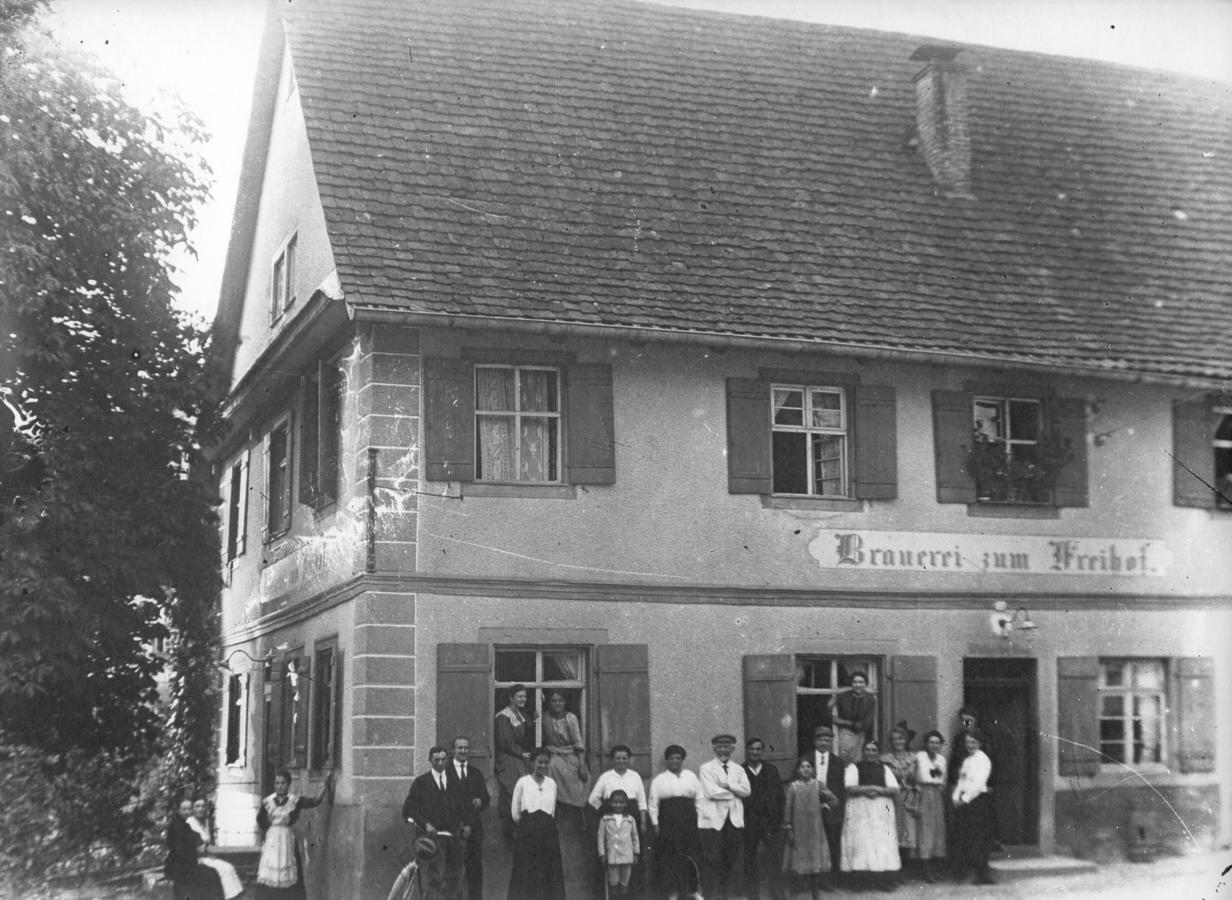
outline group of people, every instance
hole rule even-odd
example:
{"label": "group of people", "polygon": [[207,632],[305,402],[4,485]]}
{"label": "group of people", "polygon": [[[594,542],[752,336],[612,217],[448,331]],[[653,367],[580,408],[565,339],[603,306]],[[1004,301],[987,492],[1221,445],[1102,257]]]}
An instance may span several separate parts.
{"label": "group of people", "polygon": [[[245,893],[245,886],[231,862],[210,855],[212,843],[206,798],[178,797],[166,834],[167,854],[163,875],[171,882],[176,900],[234,900]],[[328,776],[319,795],[315,798],[291,794],[292,777],[288,771],[282,769],[275,776],[273,793],[263,799],[257,814],[257,823],[263,837],[256,882],[258,898],[273,900],[301,900],[305,895],[301,862],[293,829],[301,811],[319,806],[333,791],[333,775]]]}
{"label": "group of people", "polygon": [[[530,749],[534,725],[526,711],[527,689],[516,684],[496,721],[497,778],[501,793],[499,807],[512,842],[513,862],[509,899],[565,897],[556,819],[559,805],[587,805],[598,812],[597,847],[609,896],[622,896],[650,879],[665,898],[722,897],[736,884],[754,899],[765,882],[776,897],[782,896],[790,879],[815,897],[840,879],[855,888],[894,889],[906,867],[928,882],[940,878],[943,858],[956,878],[992,883],[989,860],[996,829],[988,782],[992,767],[970,709],[961,710],[963,726],[950,759],[943,754],[945,740],[939,731],[929,731],[920,750],[910,747],[916,735],[903,721],[892,729],[886,751],[872,736],[877,704],[862,673],[853,674],[851,690],[838,695],[831,705],[833,725],[818,725],[813,734],[814,751],[799,759],[787,785],[765,757],[764,741],[748,738],[742,764],[731,760],[738,741],[728,733],[712,739],[713,757],[693,772],[685,769],[686,750],[675,744],[664,751],[664,769],[645,792],[641,776],[629,768],[633,753],[623,744],[611,748],[612,767],[598,776],[589,794],[580,725],[559,693],[549,695],[542,747]],[[638,865],[646,849],[653,850],[653,865],[643,874]]]}

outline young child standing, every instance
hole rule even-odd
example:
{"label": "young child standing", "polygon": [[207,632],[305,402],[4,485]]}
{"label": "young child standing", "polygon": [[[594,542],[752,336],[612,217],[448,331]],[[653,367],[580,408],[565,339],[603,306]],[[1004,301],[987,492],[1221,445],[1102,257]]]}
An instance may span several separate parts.
{"label": "young child standing", "polygon": [[783,825],[785,834],[784,870],[802,881],[807,881],[812,900],[818,900],[822,874],[830,870],[832,865],[822,819],[822,806],[837,806],[837,797],[816,778],[811,758],[803,757],[799,761],[793,781],[788,785]]}
{"label": "young child standing", "polygon": [[628,797],[625,791],[617,789],[608,796],[608,803],[611,811],[601,819],[598,831],[598,853],[606,871],[607,886],[615,897],[627,897],[631,874],[640,854],[640,849],[637,824],[633,817],[625,812],[628,805]]}

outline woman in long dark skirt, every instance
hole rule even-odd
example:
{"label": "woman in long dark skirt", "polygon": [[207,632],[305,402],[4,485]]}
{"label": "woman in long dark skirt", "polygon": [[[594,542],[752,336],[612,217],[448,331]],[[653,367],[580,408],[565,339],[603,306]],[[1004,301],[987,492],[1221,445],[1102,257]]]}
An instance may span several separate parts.
{"label": "woman in long dark skirt", "polygon": [[655,877],[660,894],[667,896],[683,896],[698,890],[698,875],[695,861],[700,859],[696,801],[701,792],[700,782],[694,773],[682,767],[687,753],[680,745],[669,745],[664,752],[666,770],[655,777],[650,786],[648,808],[653,834]]}
{"label": "woman in long dark skirt", "polygon": [[962,880],[974,869],[976,884],[994,884],[989,863],[995,832],[995,812],[988,790],[988,781],[992,769],[990,759],[981,749],[984,737],[977,731],[965,735],[967,755],[963,760],[952,796],[953,808],[953,841],[955,874]]}
{"label": "woman in long dark skirt", "polygon": [[511,877],[507,900],[564,900],[565,894],[562,859],[555,817],[557,785],[548,775],[552,754],[542,747],[532,754],[532,774],[523,776],[515,785],[511,802],[511,814],[515,827]]}

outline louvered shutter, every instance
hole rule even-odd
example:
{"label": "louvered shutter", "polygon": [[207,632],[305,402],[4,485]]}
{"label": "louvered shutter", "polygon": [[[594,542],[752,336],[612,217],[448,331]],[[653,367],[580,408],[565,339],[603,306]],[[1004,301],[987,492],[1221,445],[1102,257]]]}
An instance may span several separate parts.
{"label": "louvered shutter", "polygon": [[787,779],[794,773],[797,753],[796,692],[796,677],[794,656],[790,654],[748,655],[743,657],[743,699],[745,740],[755,737],[761,738],[765,746],[765,759],[774,764],[782,776]]}
{"label": "louvered shutter", "polygon": [[932,656],[900,656],[892,657],[890,669],[890,716],[887,724],[891,727],[904,720],[919,735],[938,727],[937,714],[937,659]]}
{"label": "louvered shutter", "polygon": [[896,401],[894,387],[885,385],[857,385],[854,390],[855,409],[854,426],[855,481],[854,496],[860,499],[895,499],[897,495]]}
{"label": "louvered shutter", "polygon": [[1085,400],[1081,398],[1059,398],[1053,405],[1056,426],[1060,437],[1072,454],[1070,460],[1058,471],[1055,484],[1054,499],[1055,505],[1061,507],[1085,507],[1089,505],[1088,477],[1087,408]]}
{"label": "louvered shutter", "polygon": [[425,436],[425,472],[428,480],[470,482],[475,478],[475,393],[473,367],[469,362],[460,359],[426,358],[424,362]]}
{"label": "louvered shutter", "polygon": [[492,649],[488,643],[444,643],[437,646],[436,741],[438,745],[451,748],[454,737],[467,736],[470,742],[470,759],[484,771],[490,766],[492,755],[492,726],[495,713],[492,707]]}
{"label": "louvered shutter", "polygon": [[1062,776],[1093,776],[1098,772],[1100,760],[1099,739],[1099,662],[1097,657],[1058,657],[1058,720],[1057,724],[1058,770]]}
{"label": "louvered shutter", "polygon": [[612,371],[610,365],[571,365],[566,372],[567,407],[564,424],[567,441],[567,463],[568,481],[573,484],[611,484],[616,482]]}
{"label": "louvered shutter", "polygon": [[937,390],[932,392],[935,467],[938,503],[975,503],[977,496],[974,480],[967,467],[967,459],[972,441],[973,421],[971,398],[967,392]]}
{"label": "louvered shutter", "polygon": [[1174,505],[1187,507],[1214,508],[1216,499],[1212,486],[1214,471],[1213,439],[1220,417],[1212,411],[1210,400],[1205,398],[1195,401],[1176,401],[1173,406],[1173,458],[1171,462],[1174,491]]}
{"label": "louvered shutter", "polygon": [[245,554],[248,522],[250,489],[249,472],[251,450],[246,449],[242,455],[240,474],[240,484],[238,494],[238,520],[236,524],[236,556]]}
{"label": "louvered shutter", "polygon": [[645,778],[651,777],[653,761],[651,741],[648,648],[645,644],[613,644],[596,646],[596,664],[599,722],[599,750],[605,758],[615,744],[628,745],[634,754],[631,767]]}
{"label": "louvered shutter", "polygon": [[734,494],[767,494],[772,493],[770,392],[768,382],[755,379],[728,378],[727,383],[727,409],[728,491]]}

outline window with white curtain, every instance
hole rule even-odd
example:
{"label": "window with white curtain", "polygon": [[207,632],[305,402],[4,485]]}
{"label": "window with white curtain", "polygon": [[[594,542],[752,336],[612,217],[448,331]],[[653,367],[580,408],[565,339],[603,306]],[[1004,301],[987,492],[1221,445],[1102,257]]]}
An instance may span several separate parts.
{"label": "window with white curtain", "polygon": [[1163,659],[1102,659],[1100,663],[1099,694],[1100,751],[1105,764],[1161,764],[1165,761],[1166,669]]}
{"label": "window with white curtain", "polygon": [[478,481],[512,483],[559,483],[561,479],[561,428],[560,375],[559,369],[547,367],[481,365],[475,367],[476,453],[476,477]]}
{"label": "window with white curtain", "polygon": [[773,491],[777,494],[802,495],[843,498],[850,495],[850,480],[848,472],[848,416],[846,390],[838,387],[774,384],[771,390],[772,414],[772,451]]}

